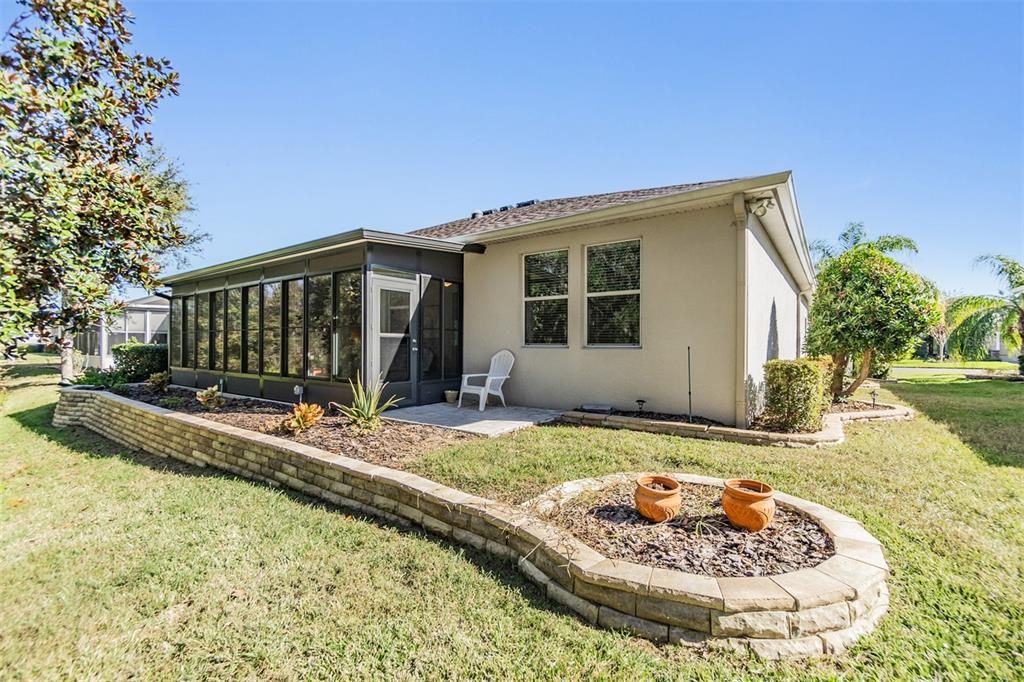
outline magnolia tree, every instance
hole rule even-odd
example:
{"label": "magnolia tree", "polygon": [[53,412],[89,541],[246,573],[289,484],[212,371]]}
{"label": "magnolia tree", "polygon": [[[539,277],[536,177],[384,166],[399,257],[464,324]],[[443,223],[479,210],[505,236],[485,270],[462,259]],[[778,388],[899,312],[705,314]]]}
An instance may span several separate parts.
{"label": "magnolia tree", "polygon": [[[873,360],[890,360],[902,356],[938,321],[939,313],[934,287],[888,255],[886,251],[915,248],[913,242],[903,237],[885,237],[871,242],[863,241],[863,228],[852,226],[860,230],[860,237],[848,244],[843,252],[826,254],[820,261],[816,288],[810,314],[808,349],[812,354],[830,356],[835,366],[830,389],[835,400],[850,396],[868,377]],[[858,371],[851,381],[846,381],[845,370],[853,359]]]}
{"label": "magnolia tree", "polygon": [[0,65],[0,344],[6,346],[32,329],[57,330],[62,352],[62,379],[72,378],[71,341],[73,333],[112,311],[111,294],[123,286],[155,287],[161,260],[173,251],[187,247],[200,239],[183,224],[182,217],[187,210],[187,190],[171,166],[145,154],[151,143],[148,125],[159,100],[177,93],[178,76],[167,61],[130,51],[129,15],[119,0],[18,0],[26,8],[4,36]]}

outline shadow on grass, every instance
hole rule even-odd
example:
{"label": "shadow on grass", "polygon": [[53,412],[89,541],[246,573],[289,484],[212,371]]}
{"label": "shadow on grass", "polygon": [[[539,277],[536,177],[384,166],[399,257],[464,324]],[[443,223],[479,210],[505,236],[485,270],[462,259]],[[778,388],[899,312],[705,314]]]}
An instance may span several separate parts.
{"label": "shadow on grass", "polygon": [[157,456],[119,444],[82,427],[56,428],[51,424],[56,403],[47,404],[5,415],[42,438],[89,458],[115,458],[162,472],[168,472],[180,476],[218,478],[228,480],[241,480],[256,487],[279,492],[295,502],[390,528],[425,539],[447,550],[459,552],[469,561],[493,577],[515,590],[534,608],[577,617],[574,613],[547,598],[541,589],[524,578],[512,563],[471,547],[455,543],[431,534],[414,525],[405,526],[391,523],[375,516],[350,510],[284,487],[273,486],[265,482],[242,477],[211,467],[200,467],[171,458]]}
{"label": "shadow on grass", "polygon": [[1024,467],[1024,383],[1001,380],[956,378],[947,376],[900,381],[886,386],[891,392],[934,421],[943,423],[986,462],[994,465]]}
{"label": "shadow on grass", "polygon": [[39,362],[26,362],[22,361],[4,366],[9,370],[5,377],[7,385],[10,390],[15,390],[25,385],[21,382],[11,385],[11,381],[16,381],[20,379],[33,378],[41,376],[45,376],[54,375],[59,373],[59,365],[51,363]]}

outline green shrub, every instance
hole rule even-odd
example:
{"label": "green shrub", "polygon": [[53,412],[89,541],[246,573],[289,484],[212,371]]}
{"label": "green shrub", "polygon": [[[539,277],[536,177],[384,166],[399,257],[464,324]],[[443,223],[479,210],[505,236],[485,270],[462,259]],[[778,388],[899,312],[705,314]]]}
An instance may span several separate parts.
{"label": "green shrub", "polygon": [[77,377],[73,382],[77,385],[89,385],[98,386],[111,391],[115,386],[119,386],[126,383],[126,378],[123,372],[119,369],[113,369],[101,370],[94,368],[86,368],[81,376]]}
{"label": "green shrub", "polygon": [[351,421],[353,430],[357,433],[366,433],[376,431],[380,426],[380,416],[384,411],[397,404],[402,398],[393,396],[382,402],[382,397],[384,390],[388,384],[382,381],[383,377],[379,375],[375,382],[367,388],[362,385],[360,376],[358,374],[355,384],[348,380],[353,393],[352,405],[346,406],[333,402],[328,405],[337,409]]}
{"label": "green shrub", "polygon": [[157,405],[169,409],[173,409],[182,407],[188,403],[188,399],[180,396],[168,396],[158,400]]}
{"label": "green shrub", "polygon": [[153,393],[165,393],[167,390],[171,379],[171,375],[169,371],[164,371],[151,374],[145,383],[149,391]]}
{"label": "green shrub", "polygon": [[124,375],[127,382],[139,382],[144,380],[154,373],[166,371],[168,367],[168,350],[165,344],[144,344],[136,342],[129,342],[124,344],[113,346],[111,350],[117,367]]}
{"label": "green shrub", "polygon": [[830,404],[829,395],[830,363],[819,359],[798,359],[794,360],[772,360],[764,364],[765,392],[765,408],[762,419],[770,428],[785,432],[816,431],[822,429],[822,416]]}

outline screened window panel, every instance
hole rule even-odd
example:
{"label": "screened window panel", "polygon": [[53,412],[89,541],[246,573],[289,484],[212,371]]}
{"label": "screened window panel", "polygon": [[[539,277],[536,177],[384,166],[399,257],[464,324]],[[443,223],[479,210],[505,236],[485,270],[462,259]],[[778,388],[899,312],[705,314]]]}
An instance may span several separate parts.
{"label": "screened window panel", "polygon": [[225,368],[225,348],[226,344],[225,311],[226,292],[218,291],[213,293],[212,306],[212,316],[213,346],[211,350],[212,368],[222,372]]}
{"label": "screened window panel", "polygon": [[283,293],[282,282],[263,284],[263,297],[264,301],[263,310],[263,374],[279,375],[281,371],[282,341],[282,313]]}
{"label": "screened window panel", "polygon": [[336,273],[335,310],[336,322],[334,332],[333,374],[335,378],[343,380],[354,379],[361,370],[362,361],[362,274],[359,270]]}
{"label": "screened window panel", "polygon": [[125,312],[126,320],[126,327],[128,332],[143,334],[145,333],[145,311],[130,310]]}
{"label": "screened window panel", "polygon": [[165,333],[169,331],[169,312],[150,311],[150,333],[154,334],[158,332]]}
{"label": "screened window panel", "polygon": [[627,291],[640,289],[640,244],[639,240],[591,246],[587,246],[587,293],[594,293]]}
{"label": "screened window panel", "polygon": [[194,367],[195,351],[194,323],[195,317],[195,296],[187,296],[183,302],[182,329],[182,367]]}
{"label": "screened window panel", "polygon": [[240,372],[242,367],[242,292],[238,287],[227,291],[227,316],[226,320],[227,332],[227,360],[226,365],[227,371]]}
{"label": "screened window panel", "polygon": [[460,283],[445,281],[442,289],[443,327],[444,378],[460,378],[462,370],[461,326],[462,304],[462,287]]}
{"label": "screened window panel", "polygon": [[546,299],[526,301],[525,308],[525,340],[527,344],[566,345],[568,341],[567,331],[568,323],[568,301],[565,297],[557,299]]}
{"label": "screened window panel", "polygon": [[170,334],[170,364],[173,366],[182,366],[182,344],[181,342],[183,301],[180,297],[174,297],[171,303]]}
{"label": "screened window panel", "polygon": [[286,347],[287,361],[286,366],[287,376],[298,377],[303,376],[303,339],[304,333],[303,294],[304,288],[302,280],[292,280],[287,282],[286,304],[287,308],[287,338]]}
{"label": "screened window panel", "polygon": [[106,327],[108,333],[115,333],[120,335],[120,339],[116,342],[119,343],[123,341],[125,329],[125,314],[122,312],[118,312],[109,318]]}
{"label": "screened window panel", "polygon": [[260,303],[259,292],[260,286],[249,286],[244,289],[243,295],[245,335],[243,341],[245,349],[243,371],[247,373],[258,374],[260,370],[259,355],[260,331]]}
{"label": "screened window panel", "polygon": [[385,380],[391,382],[404,382],[410,380],[410,351],[411,293],[404,291],[381,289],[379,293],[380,301],[379,362]]}
{"label": "screened window panel", "polygon": [[410,380],[410,363],[409,336],[394,336],[392,337],[381,337],[379,341],[380,345],[380,361],[385,382],[405,382]]}
{"label": "screened window panel", "polygon": [[597,345],[640,345],[640,297],[637,293],[627,295],[596,296],[587,298],[587,324],[588,344]]}
{"label": "screened window panel", "polygon": [[332,333],[332,316],[331,291],[333,286],[331,274],[308,277],[307,300],[308,319],[307,356],[307,376],[311,378],[328,379],[330,375],[330,357]]}
{"label": "screened window panel", "polygon": [[384,289],[380,293],[381,297],[380,312],[380,333],[395,334],[408,334],[411,316],[410,312],[411,298],[409,292]]}
{"label": "screened window panel", "polygon": [[197,341],[197,367],[203,369],[209,369],[211,357],[210,348],[210,295],[207,293],[197,295],[196,317]]}
{"label": "screened window panel", "polygon": [[525,255],[524,260],[524,271],[525,293],[526,298],[534,297],[568,295],[568,251],[562,250],[543,253]]}
{"label": "screened window panel", "polygon": [[164,345],[168,343],[168,334],[163,332],[152,335],[152,343],[157,344]]}
{"label": "screened window panel", "polygon": [[442,283],[440,279],[431,278],[421,297],[419,306],[421,326],[419,360],[420,365],[421,379],[428,380],[442,379],[442,297],[441,293]]}

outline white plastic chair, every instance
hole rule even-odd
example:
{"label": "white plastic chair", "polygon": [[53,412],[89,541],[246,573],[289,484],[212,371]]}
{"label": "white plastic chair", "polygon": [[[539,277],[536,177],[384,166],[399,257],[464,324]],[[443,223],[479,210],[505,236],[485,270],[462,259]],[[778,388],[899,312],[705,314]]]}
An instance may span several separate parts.
{"label": "white plastic chair", "polygon": [[[485,411],[488,395],[496,395],[501,401],[503,406],[507,406],[502,391],[502,385],[509,377],[515,359],[513,353],[506,349],[502,349],[491,357],[489,369],[486,374],[463,374],[458,401],[458,407],[461,407],[463,395],[469,393],[479,395],[479,411]],[[470,378],[485,377],[483,385],[474,385],[470,383]]]}

